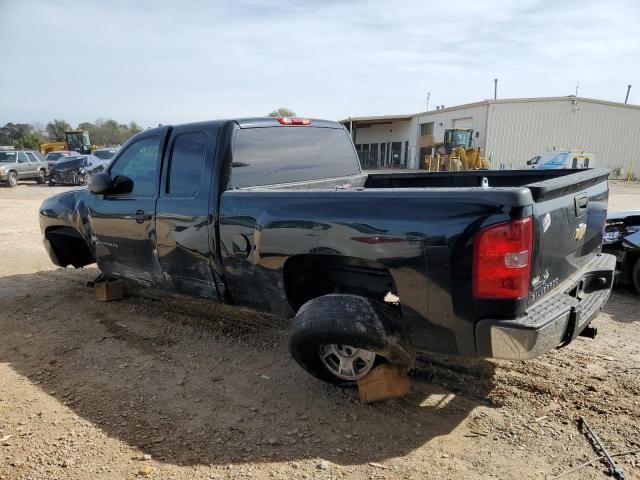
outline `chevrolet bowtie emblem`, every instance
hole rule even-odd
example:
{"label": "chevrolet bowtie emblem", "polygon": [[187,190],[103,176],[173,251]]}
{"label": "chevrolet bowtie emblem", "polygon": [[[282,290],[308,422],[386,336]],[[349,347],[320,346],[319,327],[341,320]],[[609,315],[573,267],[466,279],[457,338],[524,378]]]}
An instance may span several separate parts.
{"label": "chevrolet bowtie emblem", "polygon": [[585,236],[586,230],[587,227],[585,223],[580,223],[578,227],[576,228],[574,237],[576,241],[580,240]]}

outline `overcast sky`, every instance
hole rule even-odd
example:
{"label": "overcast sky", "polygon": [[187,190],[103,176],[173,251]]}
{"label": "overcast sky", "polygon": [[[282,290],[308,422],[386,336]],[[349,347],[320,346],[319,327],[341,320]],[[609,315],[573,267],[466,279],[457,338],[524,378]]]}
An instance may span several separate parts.
{"label": "overcast sky", "polygon": [[336,119],[352,116],[418,112],[425,109],[427,92],[431,93],[430,106],[467,103],[493,97],[493,78],[499,78],[499,97],[562,96],[572,94],[580,81],[579,95],[623,102],[627,84],[634,84],[629,101],[640,104],[640,1],[532,1],[417,1],[260,0],[206,1],[58,1],[0,0],[0,43],[3,52],[0,69],[0,124],[63,118],[73,124],[109,117],[124,122],[135,120],[145,126],[239,116],[263,115],[282,105],[303,116]]}

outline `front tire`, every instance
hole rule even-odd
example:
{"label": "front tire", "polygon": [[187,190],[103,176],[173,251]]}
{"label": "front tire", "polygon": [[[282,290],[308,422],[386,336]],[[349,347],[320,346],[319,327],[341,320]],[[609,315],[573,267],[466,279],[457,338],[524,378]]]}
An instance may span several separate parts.
{"label": "front tire", "polygon": [[7,186],[11,188],[13,188],[17,186],[18,182],[18,177],[16,172],[9,172],[7,176]]}
{"label": "front tire", "polygon": [[398,314],[393,308],[381,303],[354,295],[330,294],[310,300],[303,305],[295,316],[289,340],[289,350],[293,358],[302,368],[315,377],[326,382],[346,386],[350,386],[369,372],[375,363],[384,359],[392,363],[409,364],[413,362],[413,355],[404,335],[399,331],[391,331],[402,323],[394,321]]}

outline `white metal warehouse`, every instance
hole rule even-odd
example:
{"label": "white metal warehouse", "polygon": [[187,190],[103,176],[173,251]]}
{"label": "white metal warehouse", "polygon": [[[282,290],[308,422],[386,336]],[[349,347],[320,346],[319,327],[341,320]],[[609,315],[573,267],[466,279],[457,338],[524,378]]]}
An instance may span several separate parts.
{"label": "white metal warehouse", "polygon": [[421,158],[426,152],[418,147],[421,136],[432,135],[438,142],[443,140],[445,128],[473,129],[473,144],[483,149],[493,168],[524,168],[528,159],[552,149],[571,148],[593,152],[593,166],[609,167],[615,176],[640,175],[640,106],[579,97],[578,96],[489,100],[414,114],[348,118],[341,121],[351,133],[365,168],[395,167],[400,168],[417,168]]}

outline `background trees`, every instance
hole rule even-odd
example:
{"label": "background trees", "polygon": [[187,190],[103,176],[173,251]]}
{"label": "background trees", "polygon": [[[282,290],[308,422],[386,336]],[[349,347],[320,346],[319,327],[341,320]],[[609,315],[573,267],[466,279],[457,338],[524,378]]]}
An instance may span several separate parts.
{"label": "background trees", "polygon": [[75,129],[88,131],[92,144],[105,146],[122,145],[132,136],[142,131],[143,127],[134,122],[124,124],[112,119],[99,119],[93,122],[82,122],[75,128],[63,119],[54,119],[45,125],[41,122],[34,122],[30,124],[24,124],[9,122],[4,127],[0,127],[0,145],[11,146],[21,149],[39,149],[40,144],[57,141],[65,141],[65,132]]}
{"label": "background trees", "polygon": [[0,127],[0,145],[4,145],[15,146],[16,148],[29,149],[37,149],[47,138],[44,132],[36,129],[31,124],[16,124],[9,122],[4,127]]}
{"label": "background trees", "polygon": [[71,125],[63,120],[54,119],[46,125],[46,130],[48,137],[49,141],[65,141],[65,132],[71,129]]}
{"label": "background trees", "polygon": [[269,116],[274,117],[295,117],[296,113],[293,111],[289,109],[284,107],[281,107],[269,113]]}

